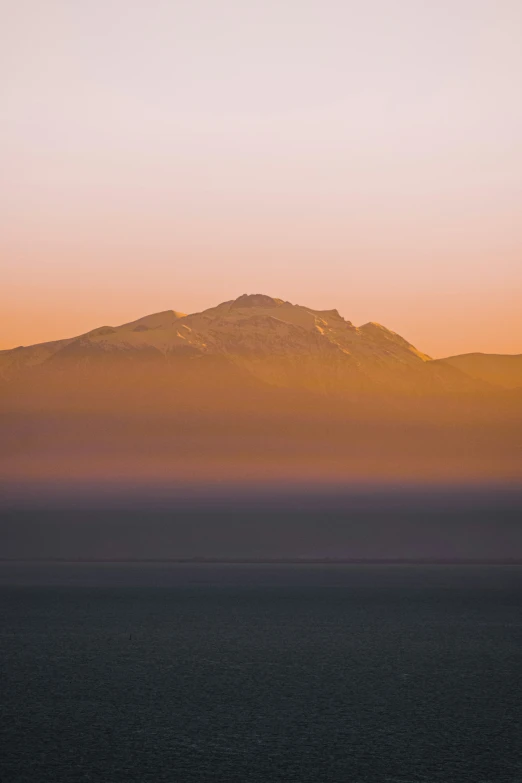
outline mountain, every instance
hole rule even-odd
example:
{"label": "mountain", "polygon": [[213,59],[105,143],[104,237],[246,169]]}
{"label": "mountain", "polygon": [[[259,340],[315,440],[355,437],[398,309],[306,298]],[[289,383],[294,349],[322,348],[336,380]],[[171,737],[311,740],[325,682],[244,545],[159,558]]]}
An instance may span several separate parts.
{"label": "mountain", "polygon": [[354,480],[382,479],[515,480],[522,478],[522,395],[515,386],[516,373],[502,369],[508,362],[489,362],[496,372],[477,371],[477,362],[459,361],[467,357],[434,360],[399,335],[374,322],[356,326],[333,309],[321,311],[260,294],[244,295],[201,312],[187,315],[169,309],[120,326],[103,326],[76,337],[0,352],[0,477],[41,479],[133,477],[132,481],[169,480],[256,480],[261,476],[279,480],[294,478]]}
{"label": "mountain", "polygon": [[484,381],[497,387],[508,389],[522,389],[522,354],[516,355],[501,355],[477,353],[453,356],[440,361],[446,365],[449,365],[465,373],[472,378]]}
{"label": "mountain", "polygon": [[374,322],[357,327],[340,315],[337,310],[319,311],[260,294],[243,296],[202,312],[189,315],[171,311],[154,314],[117,327],[103,326],[78,337],[0,352],[0,378],[16,387],[32,383],[37,376],[41,393],[53,374],[66,382],[76,377],[90,387],[102,370],[104,375],[97,382],[108,384],[107,372],[116,370],[119,376],[129,372],[131,364],[148,367],[140,374],[143,384],[153,376],[177,374],[179,381],[193,374],[204,383],[206,371],[215,374],[218,366],[222,368],[223,382],[238,383],[238,377],[253,384],[333,395],[363,393],[399,392],[413,394],[438,394],[479,391],[483,385],[450,364],[435,362],[399,335]]}
{"label": "mountain", "polygon": [[178,319],[185,315],[169,310],[138,319],[115,328],[108,326],[103,326],[92,330],[80,336],[28,346],[20,346],[14,349],[0,351],[0,380],[9,380],[25,369],[41,365],[56,354],[62,351],[72,344],[76,346],[84,345],[105,346],[110,344],[123,346],[140,346],[143,342],[139,338],[143,333],[167,329]]}

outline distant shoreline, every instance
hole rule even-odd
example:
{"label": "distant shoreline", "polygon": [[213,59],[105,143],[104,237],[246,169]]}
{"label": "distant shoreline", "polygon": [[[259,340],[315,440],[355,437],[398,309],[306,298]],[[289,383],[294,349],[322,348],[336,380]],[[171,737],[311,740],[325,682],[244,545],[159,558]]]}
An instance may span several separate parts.
{"label": "distant shoreline", "polygon": [[508,566],[522,566],[522,558],[506,558],[484,559],[462,558],[443,559],[437,558],[354,558],[350,559],[318,558],[283,558],[279,559],[255,558],[195,558],[155,558],[141,559],[133,558],[125,559],[109,558],[105,559],[75,558],[0,558],[0,565],[20,563],[33,564],[68,564],[73,565],[92,564],[111,565],[134,564],[211,565],[328,565],[332,566],[345,565],[458,565],[466,566],[483,565]]}

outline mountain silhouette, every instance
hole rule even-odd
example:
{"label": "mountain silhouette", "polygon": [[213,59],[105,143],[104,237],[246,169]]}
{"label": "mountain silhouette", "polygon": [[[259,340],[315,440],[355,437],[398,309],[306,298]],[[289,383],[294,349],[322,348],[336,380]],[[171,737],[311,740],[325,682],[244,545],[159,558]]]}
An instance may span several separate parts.
{"label": "mountain silhouette", "polygon": [[442,360],[445,364],[456,368],[475,379],[484,381],[495,386],[510,389],[522,389],[522,354],[516,355],[506,355],[475,353],[453,356]]}
{"label": "mountain silhouette", "polygon": [[147,316],[117,327],[103,326],[78,337],[0,352],[0,377],[4,382],[17,385],[22,378],[28,382],[37,369],[40,380],[54,373],[83,376],[87,383],[93,380],[102,367],[107,373],[112,365],[121,373],[123,364],[148,365],[148,372],[155,375],[179,370],[181,375],[192,372],[199,377],[206,367],[213,374],[220,363],[232,386],[240,377],[269,386],[337,395],[357,392],[376,393],[388,391],[416,394],[436,394],[483,391],[496,380],[495,372],[483,373],[468,371],[468,364],[455,357],[447,361],[433,361],[401,336],[374,322],[357,327],[334,310],[320,311],[259,294],[245,295],[199,313],[188,315],[171,310]]}

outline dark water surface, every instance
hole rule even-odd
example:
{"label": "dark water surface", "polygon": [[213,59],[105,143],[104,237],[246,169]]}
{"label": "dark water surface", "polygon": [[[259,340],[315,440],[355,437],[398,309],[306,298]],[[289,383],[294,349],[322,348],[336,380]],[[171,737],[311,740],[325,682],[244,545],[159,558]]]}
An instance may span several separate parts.
{"label": "dark water surface", "polygon": [[94,781],[121,783],[216,781],[244,783],[378,781],[465,783],[522,781],[522,566],[334,566],[306,565],[40,564],[0,563],[1,782]]}

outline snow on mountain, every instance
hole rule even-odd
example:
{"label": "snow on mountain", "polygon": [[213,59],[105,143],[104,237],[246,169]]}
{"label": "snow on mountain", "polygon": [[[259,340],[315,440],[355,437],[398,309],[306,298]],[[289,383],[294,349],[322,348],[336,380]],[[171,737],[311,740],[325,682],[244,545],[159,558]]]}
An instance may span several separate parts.
{"label": "snow on mountain", "polygon": [[334,310],[317,310],[260,294],[245,294],[234,300],[227,301],[205,311],[188,315],[171,310],[147,316],[117,327],[103,326],[78,337],[0,352],[0,377],[6,381],[15,379],[38,365],[50,371],[72,372],[81,367],[84,374],[103,358],[107,361],[120,359],[156,361],[171,366],[184,359],[215,358],[247,375],[273,387],[305,389],[323,393],[338,393],[392,390],[425,393],[442,393],[474,389],[481,383],[472,379],[458,368],[432,360],[401,336],[374,322],[357,327]]}

